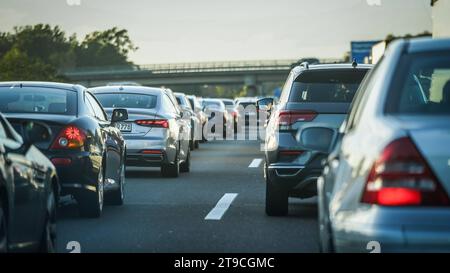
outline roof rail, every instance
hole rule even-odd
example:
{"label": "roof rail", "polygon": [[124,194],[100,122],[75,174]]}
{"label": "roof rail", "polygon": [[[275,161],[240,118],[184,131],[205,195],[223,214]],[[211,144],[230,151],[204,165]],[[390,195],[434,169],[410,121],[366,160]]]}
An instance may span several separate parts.
{"label": "roof rail", "polygon": [[305,61],[306,62],[303,62],[299,65],[302,66],[306,69],[309,69],[309,63]]}

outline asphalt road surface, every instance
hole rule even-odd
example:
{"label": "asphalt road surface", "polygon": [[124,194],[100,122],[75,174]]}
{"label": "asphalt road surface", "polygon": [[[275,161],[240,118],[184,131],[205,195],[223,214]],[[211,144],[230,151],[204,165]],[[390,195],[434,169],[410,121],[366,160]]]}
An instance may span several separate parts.
{"label": "asphalt road surface", "polygon": [[304,200],[290,199],[290,211],[287,217],[267,217],[264,211],[265,187],[261,160],[263,156],[259,141],[212,141],[201,145],[192,154],[191,173],[181,173],[180,178],[162,178],[157,168],[127,168],[126,181],[126,203],[121,207],[105,206],[102,217],[98,219],[90,219],[80,218],[75,203],[67,200],[65,205],[59,210],[58,233],[58,252],[67,252],[68,242],[78,241],[81,252],[210,252],[218,253],[257,252],[273,253],[282,252],[318,252],[317,211],[315,199]]}

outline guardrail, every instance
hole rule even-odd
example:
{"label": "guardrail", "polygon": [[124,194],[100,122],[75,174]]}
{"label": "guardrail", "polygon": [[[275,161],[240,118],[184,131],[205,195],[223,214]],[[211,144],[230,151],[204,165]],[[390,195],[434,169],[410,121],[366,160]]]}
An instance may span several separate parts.
{"label": "guardrail", "polygon": [[[291,69],[292,65],[298,62],[298,60],[259,60],[255,61],[236,61],[214,62],[181,63],[157,64],[138,65],[118,66],[86,67],[84,68],[68,69],[60,71],[63,75],[70,76],[87,75],[94,74],[98,75],[116,73],[114,74],[125,73],[148,72],[153,74],[190,73],[213,72],[255,71],[268,70],[287,70]],[[321,59],[320,63],[329,63],[342,62],[339,59]]]}

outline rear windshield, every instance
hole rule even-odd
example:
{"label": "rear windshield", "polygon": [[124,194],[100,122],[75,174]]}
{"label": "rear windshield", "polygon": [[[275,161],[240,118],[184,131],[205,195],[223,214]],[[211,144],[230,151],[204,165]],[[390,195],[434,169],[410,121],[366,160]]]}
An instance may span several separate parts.
{"label": "rear windshield", "polygon": [[255,106],[256,108],[256,103],[252,102],[241,102],[239,103],[238,104],[238,105],[243,107],[244,108],[245,108],[250,105]]}
{"label": "rear windshield", "polygon": [[227,108],[229,106],[234,106],[234,102],[232,101],[223,100],[223,102]]}
{"label": "rear windshield", "polygon": [[316,71],[305,72],[299,75],[293,84],[289,100],[289,102],[301,102],[324,103],[351,103],[352,100],[359,86],[368,70],[364,69],[349,69],[345,70],[342,69],[338,70]]}
{"label": "rear windshield", "polygon": [[207,107],[214,108],[222,109],[223,105],[222,107],[223,104],[222,104],[218,101],[203,100],[203,106]]}
{"label": "rear windshield", "polygon": [[36,113],[53,114],[72,115],[76,114],[76,91],[62,89],[43,87],[0,87],[0,111],[6,113]]}
{"label": "rear windshield", "polygon": [[179,105],[193,109],[192,108],[191,106],[190,103],[188,103],[187,99],[186,99],[182,96],[176,96],[176,99]]}
{"label": "rear windshield", "polygon": [[404,114],[435,115],[450,115],[450,51],[442,52],[411,54],[407,55],[400,60],[399,71],[394,77],[394,82],[390,91],[390,100],[388,101],[387,112],[392,113]]}
{"label": "rear windshield", "polygon": [[124,93],[100,93],[95,95],[102,105],[103,107],[108,108],[133,108],[148,109],[152,109],[156,107],[157,101],[157,96],[155,95],[138,94]]}

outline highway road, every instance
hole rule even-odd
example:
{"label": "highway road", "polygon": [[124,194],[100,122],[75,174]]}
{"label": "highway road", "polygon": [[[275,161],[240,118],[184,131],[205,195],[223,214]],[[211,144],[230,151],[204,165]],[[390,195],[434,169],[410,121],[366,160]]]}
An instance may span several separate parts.
{"label": "highway road", "polygon": [[285,217],[267,217],[264,212],[265,190],[262,163],[263,154],[258,141],[244,141],[212,141],[201,144],[200,149],[192,152],[191,173],[182,173],[179,178],[162,178],[157,168],[128,168],[126,176],[126,199],[122,207],[106,206],[100,219],[87,219],[79,217],[77,208],[74,202],[66,199],[58,214],[58,252],[70,252],[65,248],[71,240],[79,243],[81,252],[147,252],[154,253],[189,252],[242,253],[262,252],[266,253],[305,252],[318,252],[317,211],[315,199],[304,200],[290,199],[290,214]]}

